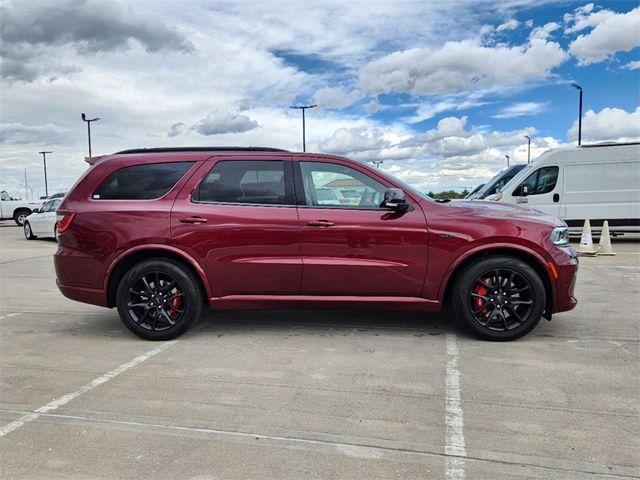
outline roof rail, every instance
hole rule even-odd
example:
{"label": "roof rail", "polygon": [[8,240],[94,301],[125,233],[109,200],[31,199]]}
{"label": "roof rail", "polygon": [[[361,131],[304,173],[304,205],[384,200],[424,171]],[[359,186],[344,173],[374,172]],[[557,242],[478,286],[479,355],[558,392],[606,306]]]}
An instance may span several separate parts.
{"label": "roof rail", "polygon": [[142,148],[125,150],[114,153],[115,154],[130,154],[153,153],[178,152],[196,152],[219,151],[236,151],[259,152],[287,152],[287,150],[267,147],[223,147],[218,146],[214,147],[170,147],[148,148]]}
{"label": "roof rail", "polygon": [[640,145],[640,142],[601,142],[601,143],[582,145],[579,147],[588,148],[602,147],[619,146]]}

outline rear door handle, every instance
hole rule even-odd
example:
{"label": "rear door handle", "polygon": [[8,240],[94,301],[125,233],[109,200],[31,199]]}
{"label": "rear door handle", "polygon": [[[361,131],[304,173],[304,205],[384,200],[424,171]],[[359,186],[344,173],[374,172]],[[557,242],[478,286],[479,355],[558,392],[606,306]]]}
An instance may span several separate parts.
{"label": "rear door handle", "polygon": [[553,202],[557,203],[558,201],[559,203],[560,197],[558,193],[557,193],[553,195]]}
{"label": "rear door handle", "polygon": [[192,216],[194,217],[183,217],[178,220],[182,223],[195,224],[207,223],[207,219],[202,217],[196,216]]}
{"label": "rear door handle", "polygon": [[330,227],[334,225],[334,223],[330,221],[324,220],[313,220],[307,222],[307,225],[317,227]]}

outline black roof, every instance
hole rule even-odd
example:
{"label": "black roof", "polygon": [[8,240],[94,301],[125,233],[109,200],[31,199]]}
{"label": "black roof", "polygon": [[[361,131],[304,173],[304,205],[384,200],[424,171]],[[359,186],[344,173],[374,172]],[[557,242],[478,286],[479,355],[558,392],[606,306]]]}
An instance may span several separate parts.
{"label": "black roof", "polygon": [[217,146],[215,147],[171,147],[149,148],[130,149],[117,152],[114,154],[130,154],[153,153],[176,152],[196,152],[219,151],[236,151],[259,152],[287,152],[287,150],[267,147],[223,147]]}

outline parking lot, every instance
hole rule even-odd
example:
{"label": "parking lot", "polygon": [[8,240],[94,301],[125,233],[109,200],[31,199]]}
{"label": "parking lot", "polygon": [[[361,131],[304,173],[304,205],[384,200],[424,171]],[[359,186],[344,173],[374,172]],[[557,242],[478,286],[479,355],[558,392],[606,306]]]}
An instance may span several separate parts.
{"label": "parking lot", "polygon": [[506,344],[477,341],[446,320],[446,316],[393,312],[274,311],[208,313],[195,328],[175,342],[153,343],[139,340],[121,324],[116,311],[68,301],[56,290],[52,259],[57,244],[52,240],[25,241],[21,229],[7,222],[0,226],[0,443],[2,478],[241,479],[412,478],[483,479],[546,478],[563,479],[640,477],[639,364],[640,312],[640,241],[636,238],[614,239],[615,257],[581,258],[576,309],[544,321],[526,338]]}

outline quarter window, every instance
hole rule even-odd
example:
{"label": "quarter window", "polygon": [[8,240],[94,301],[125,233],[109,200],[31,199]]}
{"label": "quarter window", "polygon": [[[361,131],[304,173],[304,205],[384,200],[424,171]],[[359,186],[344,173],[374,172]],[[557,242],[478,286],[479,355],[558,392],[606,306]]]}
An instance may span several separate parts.
{"label": "quarter window", "polygon": [[388,188],[359,171],[343,165],[317,162],[300,162],[306,201],[306,205],[313,206],[340,207],[354,209],[362,208],[364,209],[379,208],[384,198],[384,191]]}
{"label": "quarter window", "polygon": [[155,199],[163,196],[173,187],[193,164],[193,162],[171,162],[168,163],[144,164],[123,168],[113,173],[93,194],[92,198],[102,200],[124,199],[133,200],[142,200]]}
{"label": "quarter window", "polygon": [[531,174],[523,184],[527,187],[527,195],[538,195],[551,192],[556,186],[559,168],[555,166],[544,167]]}
{"label": "quarter window", "polygon": [[216,163],[212,169],[193,194],[192,200],[198,202],[280,205],[291,204],[294,201],[287,201],[287,197],[285,185],[285,161],[250,161],[246,160],[234,161],[227,160]]}

